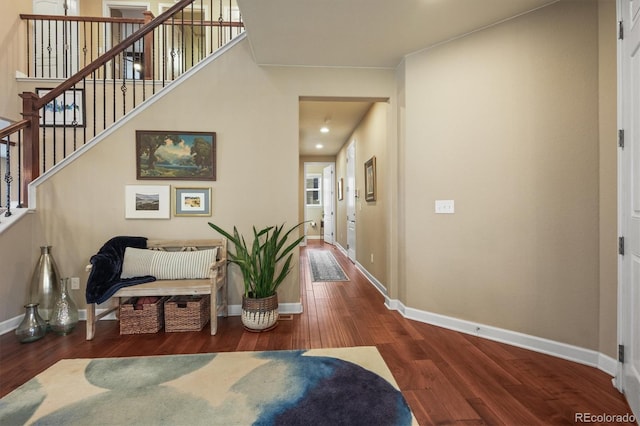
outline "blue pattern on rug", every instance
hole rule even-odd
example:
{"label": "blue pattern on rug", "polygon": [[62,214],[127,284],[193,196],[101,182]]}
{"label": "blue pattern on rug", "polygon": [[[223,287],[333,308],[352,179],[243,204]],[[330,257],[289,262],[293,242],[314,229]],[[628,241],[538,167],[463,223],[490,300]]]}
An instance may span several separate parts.
{"label": "blue pattern on rug", "polygon": [[[93,423],[115,425],[131,424],[146,425],[308,425],[412,425],[415,419],[400,391],[382,377],[354,363],[328,356],[310,355],[304,350],[292,351],[250,352],[100,359],[86,361],[84,377],[94,393],[62,406],[36,419],[32,418],[47,396],[47,383],[59,392],[61,382],[71,378],[75,373],[43,378],[42,382],[35,378],[0,400],[0,424],[68,425]],[[199,389],[176,384],[185,379],[203,381]],[[227,388],[220,382],[222,390],[218,396],[201,388],[216,389],[216,382],[231,381]],[[220,372],[221,365],[230,367]]]}

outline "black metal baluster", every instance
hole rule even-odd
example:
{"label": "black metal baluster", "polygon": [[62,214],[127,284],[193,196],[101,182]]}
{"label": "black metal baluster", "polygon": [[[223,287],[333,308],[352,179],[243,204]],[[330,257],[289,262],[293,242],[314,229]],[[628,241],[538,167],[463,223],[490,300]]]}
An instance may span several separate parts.
{"label": "black metal baluster", "polygon": [[162,35],[162,43],[163,47],[162,58],[162,87],[166,86],[165,85],[166,73],[166,69],[167,63],[166,65],[167,45],[167,38],[166,31],[167,25],[163,24],[162,27],[163,28]]}
{"label": "black metal baluster", "polygon": [[223,11],[222,0],[219,0],[219,13],[218,24],[219,22],[218,31],[218,41],[217,48],[218,48],[222,45],[223,41],[224,30],[223,25],[224,19],[223,15]]}
{"label": "black metal baluster", "polygon": [[190,21],[191,29],[191,61],[190,68],[194,66],[194,3],[191,3],[191,17]]}
{"label": "black metal baluster", "polygon": [[95,137],[97,132],[96,125],[97,120],[96,113],[96,76],[97,70],[92,73],[93,93],[93,120],[92,118],[93,126],[93,137]]}
{"label": "black metal baluster", "polygon": [[106,79],[107,71],[106,67],[107,65],[106,62],[103,66],[103,105],[102,109],[103,113],[103,130],[107,129],[106,128],[106,119],[107,114],[106,109]]}
{"label": "black metal baluster", "polygon": [[6,141],[6,155],[5,162],[6,170],[4,178],[4,182],[6,183],[6,203],[7,209],[5,213],[5,217],[11,216],[11,185],[13,178],[11,175],[11,140],[10,136],[7,136]]}
{"label": "black metal baluster", "polygon": [[[51,42],[51,21],[47,21],[48,31],[48,44],[47,48],[49,61],[48,59],[48,74],[46,77],[51,78],[51,49],[52,51]],[[43,78],[44,76],[45,78],[44,74],[43,72]]]}
{"label": "black metal baluster", "polygon": [[59,53],[58,28],[58,20],[54,20],[55,28],[55,48],[54,46],[55,54],[54,56],[55,60],[55,74],[54,78],[60,78],[59,75],[59,59],[60,55]]}
{"label": "black metal baluster", "polygon": [[79,118],[81,119],[83,130],[83,145],[86,144],[87,138],[87,134],[86,111],[86,77],[84,77],[82,81],[83,88],[81,100],[81,106],[82,110],[80,111],[81,115]]}
{"label": "black metal baluster", "polygon": [[112,95],[113,103],[113,119],[112,123],[116,121],[116,101],[115,103],[116,95],[116,77],[115,79],[116,73],[116,58],[111,59],[112,65],[112,79],[113,97]]}
{"label": "black metal baluster", "polygon": [[[31,25],[30,24],[31,20],[27,20],[26,25],[26,35],[27,57],[27,76],[32,77],[31,72],[31,66],[30,45],[30,29]],[[35,36],[35,31],[34,33],[34,38]]]}
{"label": "black metal baluster", "polygon": [[[132,108],[136,108],[136,74],[137,72],[136,65],[140,66],[138,60],[136,53],[136,41],[132,45],[132,82],[133,86],[132,91]],[[132,34],[134,31],[132,23]]]}
{"label": "black metal baluster", "polygon": [[[63,150],[62,155],[63,160],[66,156],[66,146],[67,124],[67,91],[65,90],[62,95],[62,107],[61,105],[62,113],[62,122],[61,126],[62,130],[62,137],[63,141],[62,146]],[[54,155],[54,166],[56,163],[56,159]]]}
{"label": "black metal baluster", "polygon": [[174,24],[174,20],[175,16],[172,16],[171,19],[171,81],[175,80],[175,57],[176,55],[175,48],[174,33],[175,35]]}
{"label": "black metal baluster", "polygon": [[18,175],[18,181],[17,190],[18,194],[17,203],[18,201],[17,207],[21,209],[23,205],[22,202],[22,147],[22,129],[18,133],[18,143],[17,147],[18,157],[17,169]]}
{"label": "black metal baluster", "polygon": [[42,169],[44,172],[45,168],[45,165],[47,149],[47,128],[44,124],[45,111],[41,110],[41,117],[44,117],[41,119],[42,131],[42,155],[43,153],[42,160]]}

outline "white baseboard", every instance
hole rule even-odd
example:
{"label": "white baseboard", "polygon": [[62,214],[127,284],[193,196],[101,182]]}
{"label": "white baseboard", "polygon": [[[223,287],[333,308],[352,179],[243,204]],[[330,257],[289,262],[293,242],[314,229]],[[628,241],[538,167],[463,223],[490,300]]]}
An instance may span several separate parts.
{"label": "white baseboard", "polygon": [[615,376],[617,371],[617,360],[596,351],[543,338],[460,319],[407,307],[399,301],[386,298],[385,305],[390,309],[399,311],[406,318],[495,341],[564,359],[597,368],[611,376]]}
{"label": "white baseboard", "polygon": [[[17,328],[22,320],[24,315],[20,315],[0,323],[0,335],[1,335],[11,332]],[[279,314],[301,314],[303,311],[302,305],[299,301],[298,303],[279,303]],[[241,305],[228,305],[228,316],[240,316],[242,308]],[[100,320],[116,320],[115,312],[111,312]],[[86,321],[86,309],[81,309],[78,311],[80,320]],[[107,309],[96,308],[96,314],[99,314],[107,310]]]}
{"label": "white baseboard", "polygon": [[377,290],[386,298],[387,294],[387,290],[386,287],[371,274],[358,262],[355,263],[356,266]]}
{"label": "white baseboard", "polygon": [[[397,299],[391,299],[386,296],[386,289],[374,279],[370,275],[365,269],[358,265],[363,272],[371,282],[373,286],[385,296],[385,305],[388,309],[396,310],[405,318],[476,336],[549,355],[597,368],[613,377],[618,373],[618,361],[611,357],[593,350],[583,348],[547,339],[487,325],[407,307]],[[22,320],[23,314],[0,322],[0,336],[16,329]],[[282,314],[299,314],[303,312],[302,303],[281,303],[278,310]],[[241,316],[241,305],[229,305],[228,316]],[[79,320],[86,320],[86,310],[82,308],[79,312]],[[111,313],[102,319],[106,320],[115,320],[115,314]],[[97,313],[104,311],[98,308]]]}

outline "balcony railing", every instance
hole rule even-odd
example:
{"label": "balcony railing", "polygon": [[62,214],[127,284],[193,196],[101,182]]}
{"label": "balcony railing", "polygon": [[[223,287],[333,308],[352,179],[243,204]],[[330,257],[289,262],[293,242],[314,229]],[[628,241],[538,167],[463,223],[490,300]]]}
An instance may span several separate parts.
{"label": "balcony railing", "polygon": [[27,206],[27,185],[41,174],[54,166],[98,134],[113,124],[211,53],[241,33],[244,28],[239,14],[230,12],[228,21],[221,13],[217,21],[205,20],[202,11],[209,10],[238,10],[211,0],[180,0],[156,18],[147,12],[143,21],[130,19],[22,15],[28,29],[28,75],[33,78],[66,79],[56,87],[45,87],[21,94],[23,105],[23,119],[0,131],[0,144],[6,153],[0,160],[4,165],[0,170],[3,174],[0,184],[0,208],[6,209],[4,214],[10,215],[12,205]]}

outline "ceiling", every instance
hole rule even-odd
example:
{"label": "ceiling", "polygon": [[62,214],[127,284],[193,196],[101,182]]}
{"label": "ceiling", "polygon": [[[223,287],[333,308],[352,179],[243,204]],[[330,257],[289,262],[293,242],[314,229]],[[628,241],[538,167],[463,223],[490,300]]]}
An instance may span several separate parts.
{"label": "ceiling", "polygon": [[[259,65],[386,68],[395,69],[405,56],[450,40],[553,3],[559,0],[300,0],[237,0],[255,60]],[[360,100],[349,101],[311,99],[300,101],[300,155],[334,155],[360,121],[371,103]],[[326,119],[330,120],[331,133],[325,135],[319,133],[319,127]],[[327,147],[322,151],[315,148],[318,141]]]}

